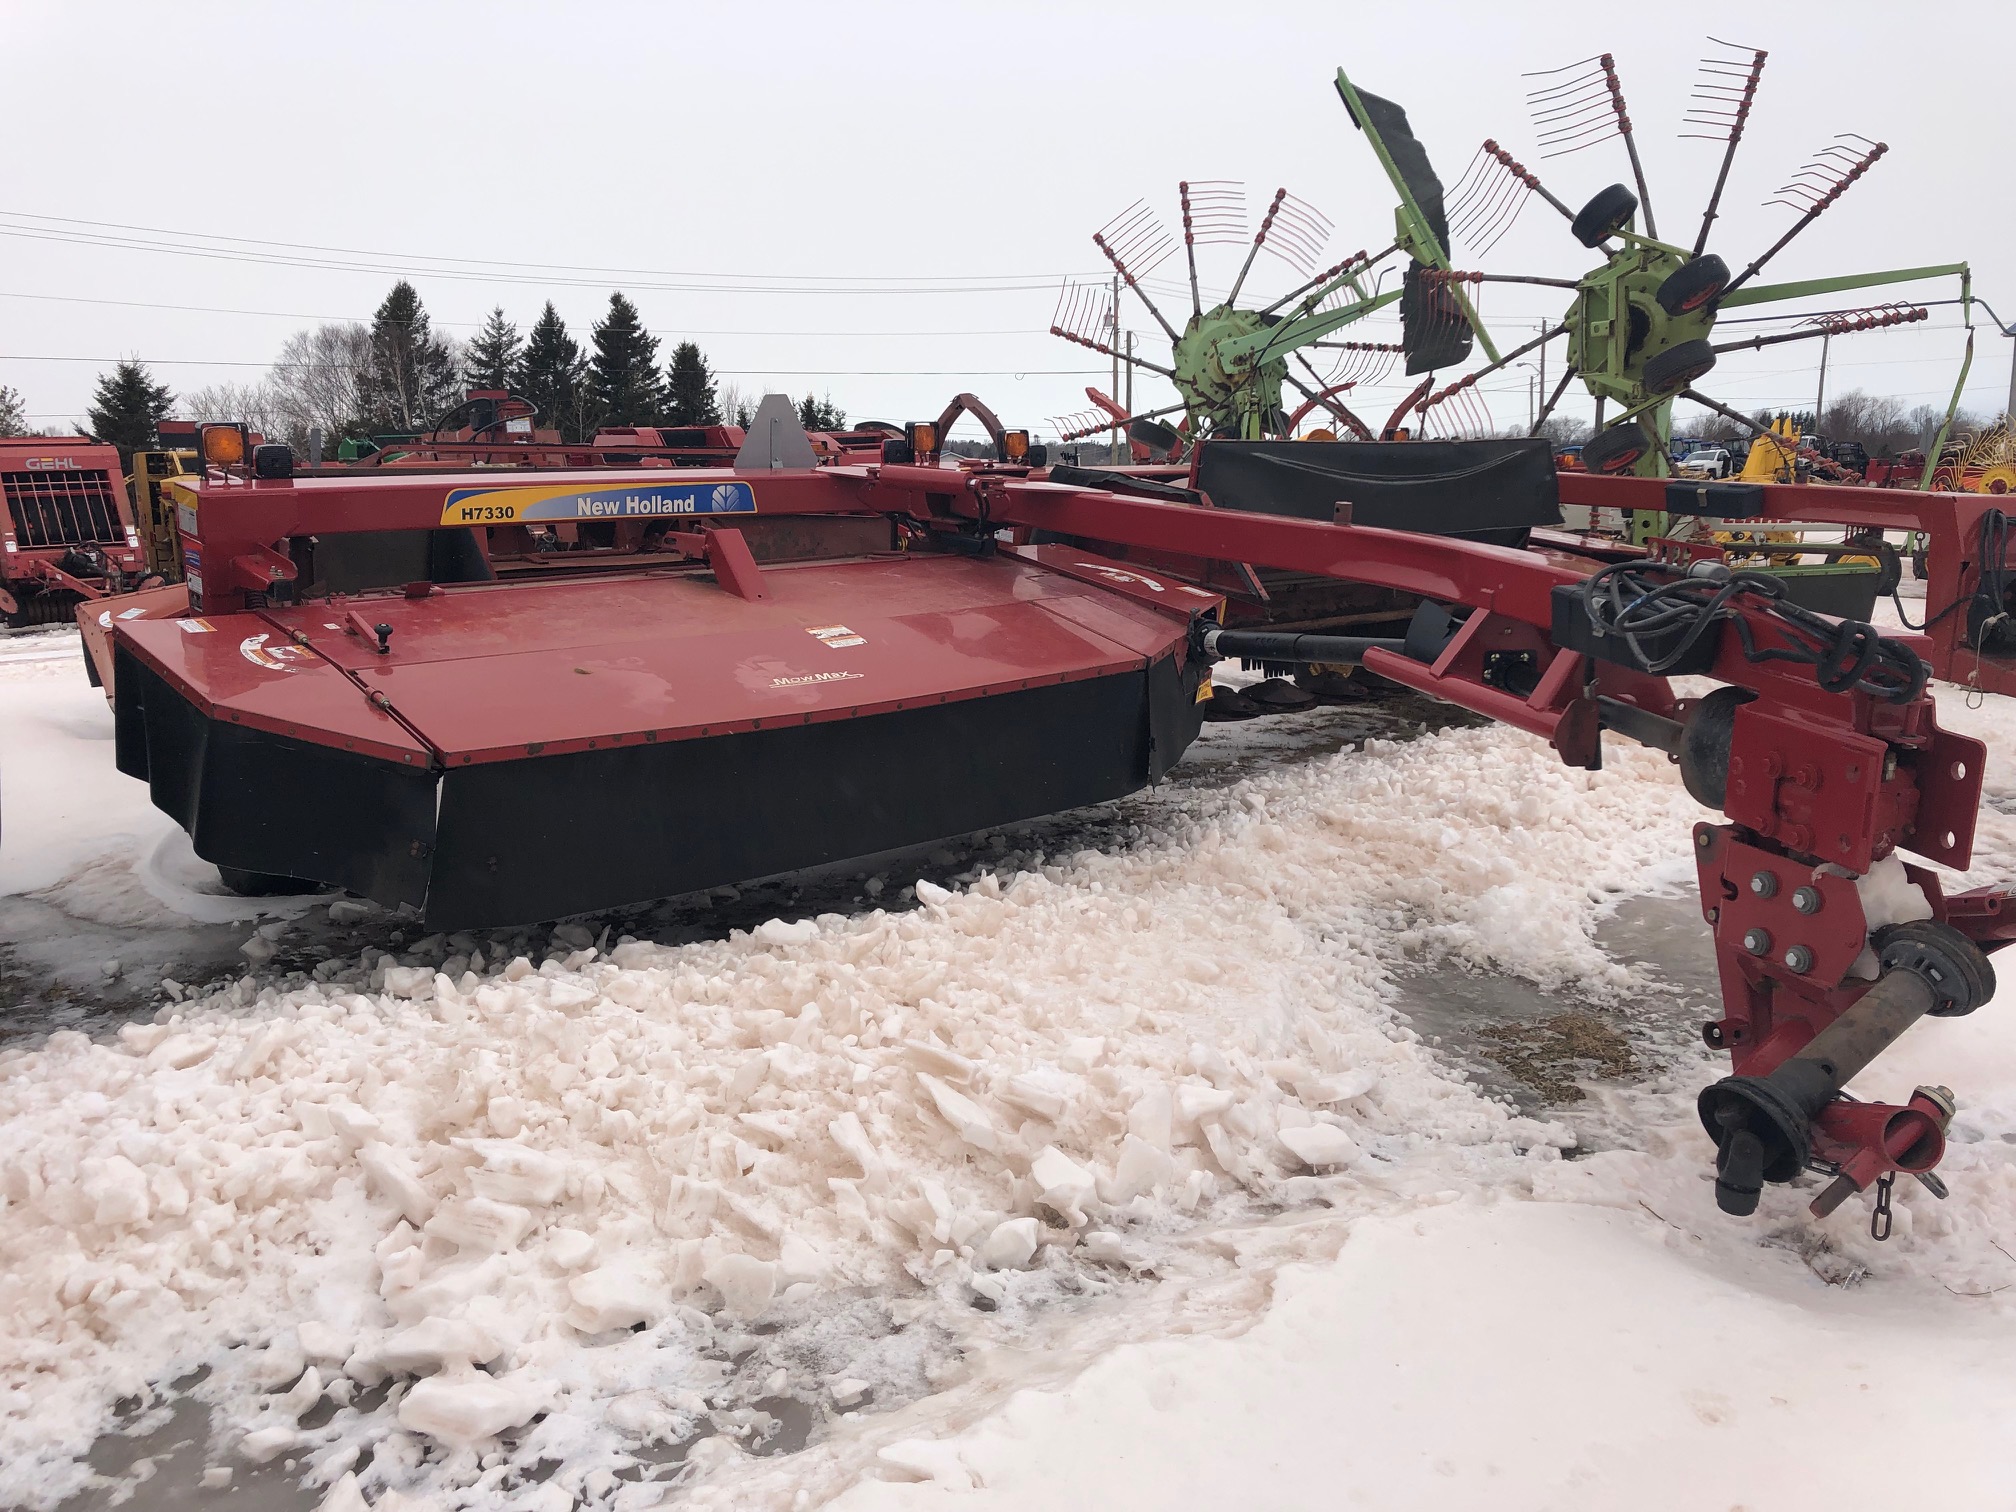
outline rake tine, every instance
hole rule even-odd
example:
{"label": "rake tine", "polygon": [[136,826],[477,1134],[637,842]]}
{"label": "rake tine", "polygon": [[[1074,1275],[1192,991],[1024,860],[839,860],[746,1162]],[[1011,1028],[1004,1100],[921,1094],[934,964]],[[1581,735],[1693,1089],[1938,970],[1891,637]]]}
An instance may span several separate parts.
{"label": "rake tine", "polygon": [[[1162,327],[1173,343],[1179,339],[1178,334],[1140,286],[1136,276],[1103,232],[1094,232],[1093,241],[1121,276],[1127,286],[1138,298]],[[1141,245],[1138,240],[1133,244]]]}
{"label": "rake tine", "polygon": [[[1725,152],[1691,255],[1701,257],[1719,210],[1719,203],[1748,120],[1768,53],[1761,49],[1750,49],[1753,56],[1746,72],[1733,72],[1733,59],[1703,59],[1704,71],[1744,80],[1739,89],[1717,84],[1697,85],[1696,98],[1734,106],[1729,113],[1698,107],[1689,117],[1693,124],[1706,126],[1718,122],[1725,125]],[[1717,46],[1744,50],[1732,44],[1710,37]]]}
{"label": "rake tine", "polygon": [[[1830,188],[1813,200],[1797,222],[1769,248],[1745,268],[1723,291],[1724,298],[1747,282],[1772,258],[1833,204],[1840,196],[1887,152],[1887,144],[1874,141],[1867,152],[1854,159],[1853,166],[1834,178]],[[1853,137],[1860,142],[1867,138]]]}
{"label": "rake tine", "polygon": [[1285,189],[1278,189],[1263,217],[1262,223],[1255,235],[1244,262],[1225,300],[1226,305],[1236,305],[1238,296],[1260,248],[1264,244],[1287,192]]}

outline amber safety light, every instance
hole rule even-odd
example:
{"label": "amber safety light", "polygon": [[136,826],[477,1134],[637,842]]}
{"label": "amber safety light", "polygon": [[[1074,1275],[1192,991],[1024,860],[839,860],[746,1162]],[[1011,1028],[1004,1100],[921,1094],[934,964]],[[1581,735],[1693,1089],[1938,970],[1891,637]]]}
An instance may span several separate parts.
{"label": "amber safety light", "polygon": [[243,428],[235,425],[206,425],[199,429],[199,448],[204,461],[208,466],[229,467],[243,465],[247,458],[247,437]]}
{"label": "amber safety light", "polygon": [[1019,462],[1025,459],[1029,453],[1030,440],[1028,430],[1004,430],[1001,444],[1004,461]]}

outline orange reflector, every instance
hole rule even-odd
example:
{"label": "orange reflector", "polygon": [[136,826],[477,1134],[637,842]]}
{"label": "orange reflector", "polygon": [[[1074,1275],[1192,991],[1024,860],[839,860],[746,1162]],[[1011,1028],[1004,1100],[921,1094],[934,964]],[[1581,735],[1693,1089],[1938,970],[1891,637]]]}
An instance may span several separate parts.
{"label": "orange reflector", "polygon": [[1003,433],[1002,444],[1005,460],[1016,462],[1023,460],[1028,454],[1030,442],[1029,433],[1025,430],[1008,430]]}
{"label": "orange reflector", "polygon": [[222,467],[242,465],[246,459],[246,436],[242,427],[231,425],[207,425],[199,428],[199,443],[202,456],[207,465]]}

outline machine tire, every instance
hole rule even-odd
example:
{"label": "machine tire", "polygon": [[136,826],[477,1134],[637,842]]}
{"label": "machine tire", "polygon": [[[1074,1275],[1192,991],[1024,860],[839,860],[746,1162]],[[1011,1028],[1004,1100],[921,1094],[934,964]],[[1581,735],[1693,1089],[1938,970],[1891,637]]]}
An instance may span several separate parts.
{"label": "machine tire", "polygon": [[1699,339],[1680,343],[1646,360],[1643,369],[1643,383],[1650,392],[1663,395],[1676,393],[1688,387],[1715,367],[1717,357],[1712,345],[1705,340]]}
{"label": "machine tire", "polygon": [[1688,714],[1682,734],[1679,765],[1684,788],[1697,802],[1721,812],[1727,797],[1728,769],[1736,710],[1757,698],[1755,692],[1727,685],[1704,696]]}
{"label": "machine tire", "polygon": [[1880,537],[1848,537],[1844,544],[1857,548],[1875,561],[1878,571],[1876,590],[1878,597],[1885,597],[1895,592],[1901,583],[1903,572],[1902,556],[1898,549]]}
{"label": "machine tire", "polygon": [[228,891],[240,897],[263,897],[296,895],[321,891],[323,885],[310,880],[219,865],[220,878]]}
{"label": "machine tire", "polygon": [[1699,309],[1719,296],[1730,280],[1730,272],[1725,261],[1715,254],[1706,254],[1687,261],[1661,284],[1655,295],[1657,302],[1668,315],[1676,316]]}
{"label": "machine tire", "polygon": [[1632,219],[1639,207],[1639,200],[1630,188],[1620,183],[1610,185],[1591,198],[1574,218],[1571,227],[1572,233],[1585,248],[1595,249]]}
{"label": "machine tire", "polygon": [[1628,472],[1652,446],[1652,438],[1637,421],[1627,421],[1606,429],[1583,446],[1582,461],[1585,469],[1594,473],[1613,475]]}

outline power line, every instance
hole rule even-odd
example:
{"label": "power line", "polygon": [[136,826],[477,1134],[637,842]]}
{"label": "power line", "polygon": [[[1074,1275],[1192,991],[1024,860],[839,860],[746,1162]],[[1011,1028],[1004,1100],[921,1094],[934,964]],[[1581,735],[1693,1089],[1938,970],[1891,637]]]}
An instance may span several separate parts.
{"label": "power line", "polygon": [[[817,370],[772,368],[753,369],[710,369],[719,376],[933,377],[1033,377],[1098,375],[1104,369],[1052,370],[1024,369],[981,370],[965,369],[931,370]],[[187,366],[279,368],[348,368],[363,372],[365,364],[283,363],[267,361],[141,358],[147,366]],[[0,361],[115,364],[129,359],[122,358],[40,354],[0,355]]]}
{"label": "power line", "polygon": [[15,219],[95,228],[99,231],[132,231],[154,236],[178,237],[193,242],[218,242],[232,245],[265,247],[412,262],[444,262],[471,266],[671,278],[711,278],[747,280],[794,279],[798,281],[849,279],[853,281],[902,284],[933,281],[942,277],[975,277],[1016,281],[1039,280],[1047,281],[1080,274],[920,275],[788,275],[674,272],[669,270],[532,262],[381,251],[346,247],[238,237],[122,223],[114,223],[1,209],[0,214]]}
{"label": "power line", "polygon": [[[412,269],[396,262],[364,262],[173,243],[135,237],[0,225],[0,237],[168,255],[234,263],[395,276],[413,272],[428,278],[537,287],[609,287],[608,275],[582,276],[571,273],[536,274],[439,267]],[[937,285],[912,281],[875,284],[868,275],[849,283],[668,281],[667,275],[624,276],[624,284],[631,289],[701,293],[760,294],[952,295],[1046,291],[1059,275],[1046,274],[999,277],[975,276],[975,281]]]}
{"label": "power line", "polygon": [[[0,291],[1,298],[199,313],[270,317],[363,325],[370,325],[373,315],[339,315],[217,307]],[[985,337],[1047,334],[1032,327],[988,330],[930,331],[693,330],[683,333],[690,336],[729,337],[907,338]],[[431,324],[464,328],[480,328],[485,322],[429,319]]]}

